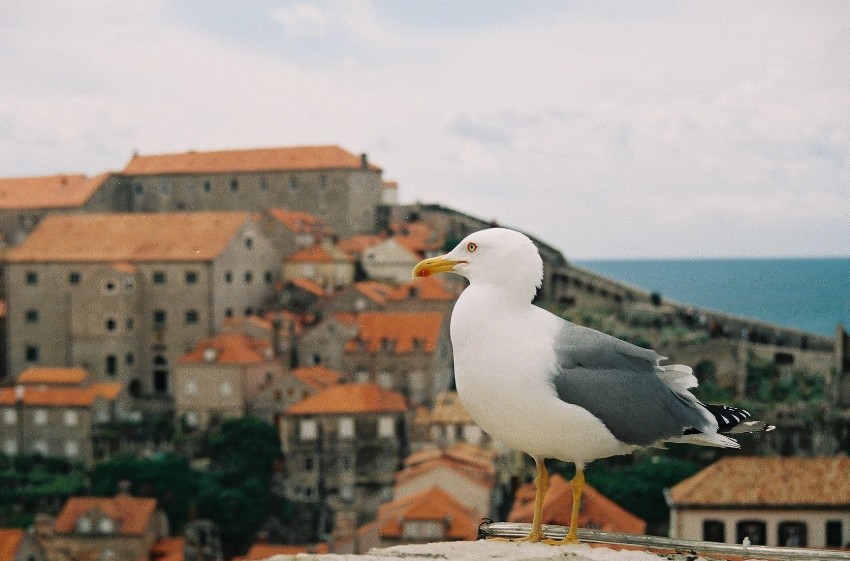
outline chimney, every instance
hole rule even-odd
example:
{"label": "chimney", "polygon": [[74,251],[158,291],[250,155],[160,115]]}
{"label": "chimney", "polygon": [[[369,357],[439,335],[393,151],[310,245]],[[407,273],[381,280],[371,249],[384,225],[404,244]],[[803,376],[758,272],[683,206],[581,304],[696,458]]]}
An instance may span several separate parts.
{"label": "chimney", "polygon": [[368,156],[367,153],[362,153],[360,158],[361,160],[361,168],[364,169],[368,169],[369,164],[368,160]]}

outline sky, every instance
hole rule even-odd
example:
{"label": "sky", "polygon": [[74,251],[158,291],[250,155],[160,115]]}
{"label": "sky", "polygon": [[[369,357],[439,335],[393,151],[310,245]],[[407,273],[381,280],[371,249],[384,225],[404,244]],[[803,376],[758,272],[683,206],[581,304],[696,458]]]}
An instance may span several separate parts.
{"label": "sky", "polygon": [[0,0],[0,177],[74,173],[96,174],[121,170],[136,150],[141,154],[260,147],[336,144],[383,167],[385,179],[398,181],[400,202],[438,203],[527,232],[562,250],[568,259],[850,256],[850,3],[843,1],[562,1],[452,0],[236,1],[82,0],[78,2]]}

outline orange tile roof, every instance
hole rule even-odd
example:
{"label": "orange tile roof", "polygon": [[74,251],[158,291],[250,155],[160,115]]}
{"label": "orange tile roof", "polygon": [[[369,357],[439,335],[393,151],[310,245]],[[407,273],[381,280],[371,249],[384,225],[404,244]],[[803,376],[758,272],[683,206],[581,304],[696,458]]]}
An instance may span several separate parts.
{"label": "orange tile roof", "polygon": [[379,281],[361,281],[354,284],[353,287],[358,291],[371,300],[379,304],[384,304],[389,296],[393,293],[395,287]]}
{"label": "orange tile roof", "polygon": [[474,421],[460,401],[458,394],[454,391],[443,391],[438,394],[433,405],[431,410],[426,414],[422,414],[417,421],[421,424],[472,424]]}
{"label": "orange tile roof", "polygon": [[285,413],[292,415],[343,414],[406,412],[407,408],[406,399],[400,393],[385,389],[373,383],[350,383],[331,386],[290,406]]}
{"label": "orange tile roof", "polygon": [[176,213],[154,213],[51,215],[44,218],[21,245],[9,251],[6,259],[11,262],[93,262],[208,261],[217,258],[249,218],[246,212],[180,212]]}
{"label": "orange tile roof", "polygon": [[151,549],[151,559],[154,561],[184,561],[184,552],[186,537],[178,536],[180,537],[170,537],[161,539],[155,543]]}
{"label": "orange tile roof", "polygon": [[324,263],[351,262],[351,258],[344,252],[333,246],[325,244],[315,244],[294,253],[285,258],[285,262],[290,263]]}
{"label": "orange tile roof", "polygon": [[385,237],[378,235],[361,234],[342,239],[336,244],[340,249],[348,255],[356,258],[367,249],[374,246],[383,241]]}
{"label": "orange tile roof", "polygon": [[75,174],[12,178],[0,178],[0,209],[35,209],[76,208],[82,206],[102,185],[110,174],[103,174],[93,177],[88,177],[84,175]]}
{"label": "orange tile roof", "polygon": [[479,485],[492,489],[495,483],[495,453],[469,445],[477,449],[477,453],[473,453],[464,447],[454,447],[444,450],[435,449],[420,451],[409,456],[404,461],[405,467],[396,474],[396,483],[404,483],[436,469],[443,467],[458,473]]}
{"label": "orange tile roof", "polygon": [[321,365],[311,366],[297,368],[292,370],[291,374],[312,388],[318,391],[339,383],[344,375],[340,372]]}
{"label": "orange tile roof", "polygon": [[245,560],[251,561],[268,559],[276,555],[297,555],[302,553],[325,554],[329,552],[329,544],[323,543],[312,545],[286,545],[276,544],[258,543],[253,545],[244,557]]}
{"label": "orange tile roof", "polygon": [[477,536],[477,527],[479,523],[475,512],[460,503],[444,490],[436,485],[422,491],[386,503],[380,507],[376,519],[379,524],[379,534],[384,538],[402,538],[404,521],[423,521],[444,523],[448,525],[445,538],[451,540],[474,540]]}
{"label": "orange tile roof", "polygon": [[151,523],[157,507],[157,499],[136,497],[125,495],[118,495],[110,498],[98,497],[69,497],[56,519],[54,529],[57,534],[64,534],[73,533],[79,518],[94,510],[98,510],[115,522],[117,534],[126,535],[139,535],[144,533]]}
{"label": "orange tile roof", "polygon": [[86,370],[82,368],[70,367],[30,367],[21,373],[17,379],[17,383],[22,384],[70,385],[79,385],[87,378],[88,374]]}
{"label": "orange tile roof", "polygon": [[0,528],[0,561],[14,561],[17,555],[18,550],[24,538],[24,530],[13,528]]}
{"label": "orange tile roof", "polygon": [[349,352],[353,352],[361,348],[374,353],[381,349],[384,342],[392,342],[394,352],[399,353],[410,352],[416,349],[416,342],[420,342],[422,350],[429,352],[434,352],[439,337],[444,315],[439,312],[363,312],[358,315],[358,325],[359,329],[357,337],[347,342],[345,348]]}
{"label": "orange tile roof", "polygon": [[441,279],[434,276],[418,277],[414,280],[399,286],[390,294],[389,299],[396,301],[412,299],[425,300],[453,301],[457,296],[447,290],[444,283]]}
{"label": "orange tile roof", "polygon": [[[306,146],[298,147],[243,149],[198,152],[194,151],[146,156],[135,155],[124,168],[123,173],[130,175],[184,174],[290,171],[324,170],[343,169],[362,169],[361,157],[336,146]],[[369,170],[380,171],[379,167],[369,164]]]}
{"label": "orange tile roof", "polygon": [[322,218],[308,212],[302,211],[296,211],[278,207],[267,209],[268,214],[294,233],[299,234],[307,234],[328,235],[332,234],[332,230]]}
{"label": "orange tile roof", "polygon": [[850,457],[743,457],[737,456],[723,458],[671,488],[670,492],[673,504],[713,507],[741,506],[780,507],[842,506],[846,508],[850,503]]}
{"label": "orange tile roof", "polygon": [[[646,522],[627,511],[600,493],[590,485],[585,485],[582,495],[582,505],[579,521],[580,527],[590,527],[608,531],[636,534],[644,534],[646,527]],[[572,490],[569,482],[557,473],[550,477],[549,487],[543,504],[543,523],[569,526],[572,500]],[[531,522],[533,517],[535,490],[533,483],[528,483],[516,490],[515,501],[507,520],[513,522]]]}
{"label": "orange tile roof", "polygon": [[322,298],[327,296],[327,291],[315,282],[309,279],[301,277],[297,277],[287,280],[286,282],[290,283],[296,287],[316,296]]}
{"label": "orange tile roof", "polygon": [[[112,402],[120,393],[123,386],[119,383],[99,383],[86,387],[41,386],[33,387],[25,387],[23,401],[24,406],[53,407],[90,407],[98,397]],[[0,388],[0,405],[13,405],[17,403],[15,387]]]}
{"label": "orange tile roof", "polygon": [[[270,342],[258,339],[242,333],[232,332],[215,335],[200,340],[192,351],[179,358],[180,364],[201,363],[228,364],[255,364],[270,361]],[[213,350],[215,354],[209,353],[213,360],[207,360],[208,351]]]}

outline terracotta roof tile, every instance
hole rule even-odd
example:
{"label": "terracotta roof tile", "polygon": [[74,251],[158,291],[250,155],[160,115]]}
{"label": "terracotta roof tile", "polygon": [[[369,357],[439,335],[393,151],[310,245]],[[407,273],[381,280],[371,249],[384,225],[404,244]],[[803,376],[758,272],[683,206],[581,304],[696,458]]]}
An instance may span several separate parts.
{"label": "terracotta roof tile", "polygon": [[0,528],[0,561],[13,561],[16,557],[19,548],[24,538],[24,530],[12,528]]}
{"label": "terracotta roof tile", "polygon": [[[306,146],[210,151],[199,152],[195,151],[145,156],[139,155],[132,157],[122,172],[129,175],[143,175],[197,173],[221,173],[324,170],[341,169],[362,169],[361,157],[336,146]],[[369,164],[369,170],[380,171],[379,167]]]}
{"label": "terracotta roof tile", "polygon": [[180,364],[197,363],[230,364],[256,364],[271,361],[269,341],[261,340],[242,333],[234,332],[220,334],[200,340],[192,351],[182,356],[179,360]]}
{"label": "terracotta roof tile", "polygon": [[404,521],[417,521],[437,522],[449,524],[444,539],[455,540],[474,540],[477,536],[477,528],[479,521],[475,512],[460,503],[444,490],[436,485],[422,491],[392,501],[381,506],[377,515],[377,521],[380,525],[379,534],[385,538],[402,538]]}
{"label": "terracotta roof tile", "polygon": [[693,476],[672,487],[670,493],[674,504],[701,506],[838,506],[847,507],[850,503],[850,457],[737,457],[722,458]]}
{"label": "terracotta roof tile", "polygon": [[291,374],[315,390],[318,391],[339,383],[344,375],[340,372],[321,365],[316,366],[301,367],[292,370]]}
{"label": "terracotta roof tile", "polygon": [[384,304],[389,296],[396,290],[393,286],[377,281],[360,281],[353,285],[355,289],[374,302],[380,304]]}
{"label": "terracotta roof tile", "polygon": [[388,344],[392,344],[392,350],[396,353],[411,352],[419,347],[426,352],[433,352],[436,347],[444,317],[441,312],[363,312],[358,315],[358,325],[359,329],[357,337],[347,342],[345,348],[350,353],[361,349],[370,352],[377,352]]}
{"label": "terracotta roof tile", "polygon": [[157,499],[134,497],[123,494],[108,498],[98,497],[69,497],[56,519],[54,529],[57,534],[64,534],[73,533],[79,518],[94,510],[98,510],[102,512],[116,523],[116,532],[122,535],[141,535],[149,526],[156,511]]}
{"label": "terracotta roof tile", "polygon": [[379,235],[360,234],[340,240],[337,245],[341,250],[351,257],[356,258],[360,256],[365,250],[382,242],[385,238]]}
{"label": "terracotta roof tile", "polygon": [[324,543],[313,545],[286,545],[259,543],[253,545],[244,557],[247,561],[264,560],[276,555],[295,555],[305,553],[324,554],[329,552],[329,545]]}
{"label": "terracotta roof tile", "polygon": [[492,489],[495,483],[495,453],[478,448],[480,455],[470,453],[469,450],[452,447],[446,450],[431,450],[414,453],[404,460],[405,467],[396,474],[396,483],[403,483],[439,468],[447,468],[488,489]]}
{"label": "terracotta roof tile", "polygon": [[[98,383],[87,387],[47,386],[25,387],[23,401],[24,406],[49,407],[90,407],[98,397],[111,401],[115,399],[122,390],[122,385],[118,383]],[[0,388],[0,405],[13,405],[17,402],[16,395],[16,388],[12,387]]]}
{"label": "terracotta roof tile", "polygon": [[290,263],[334,263],[341,262],[350,263],[351,259],[346,253],[331,245],[327,244],[315,244],[294,253],[285,258],[285,262]]}
{"label": "terracotta roof tile", "polygon": [[292,285],[318,297],[323,298],[328,295],[327,291],[315,282],[309,279],[301,277],[297,277],[288,280],[285,282],[293,284]]}
{"label": "terracotta roof tile", "polygon": [[[600,493],[590,485],[585,485],[582,495],[582,506],[579,522],[580,526],[610,531],[637,534],[644,534],[646,527],[645,521],[630,513]],[[560,474],[555,474],[550,477],[549,487],[543,504],[543,523],[569,526],[572,500],[572,490],[570,484]],[[531,522],[533,517],[535,490],[533,483],[528,483],[517,490],[514,504],[508,517],[510,522]]]}
{"label": "terracotta roof tile", "polygon": [[35,209],[76,208],[82,206],[102,185],[110,174],[104,174],[89,178],[84,175],[75,174],[73,175],[59,175],[13,178],[0,178],[0,209]]}
{"label": "terracotta roof tile", "polygon": [[33,384],[60,385],[79,385],[87,378],[88,374],[86,370],[82,368],[70,367],[31,367],[20,374],[17,379],[17,383],[26,385]]}
{"label": "terracotta roof tile", "polygon": [[278,207],[267,209],[268,214],[278,221],[295,234],[331,235],[332,231],[325,221],[316,215],[302,211],[296,211]]}
{"label": "terracotta roof tile", "polygon": [[6,255],[9,262],[116,262],[177,261],[210,261],[219,255],[249,218],[246,212],[180,212],[176,213],[87,214],[81,215],[63,214],[46,216],[21,244]]}
{"label": "terracotta roof tile", "polygon": [[456,295],[447,290],[444,283],[441,279],[434,276],[418,277],[413,281],[400,285],[390,294],[389,299],[395,301],[412,299],[425,300],[430,300],[451,301],[455,300]]}
{"label": "terracotta roof tile", "polygon": [[352,383],[331,386],[289,407],[285,413],[292,415],[342,414],[406,412],[408,403],[400,393],[385,389],[373,383]]}

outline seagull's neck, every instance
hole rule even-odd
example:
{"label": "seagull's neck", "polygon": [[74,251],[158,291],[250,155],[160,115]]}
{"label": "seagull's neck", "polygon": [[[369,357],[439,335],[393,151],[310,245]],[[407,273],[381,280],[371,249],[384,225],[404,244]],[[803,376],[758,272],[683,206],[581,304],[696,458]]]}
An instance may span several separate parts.
{"label": "seagull's neck", "polygon": [[521,291],[513,290],[502,285],[491,284],[487,283],[474,283],[469,285],[460,296],[470,304],[480,309],[485,309],[489,311],[514,312],[523,310],[528,308],[531,304],[530,300],[523,295]]}

